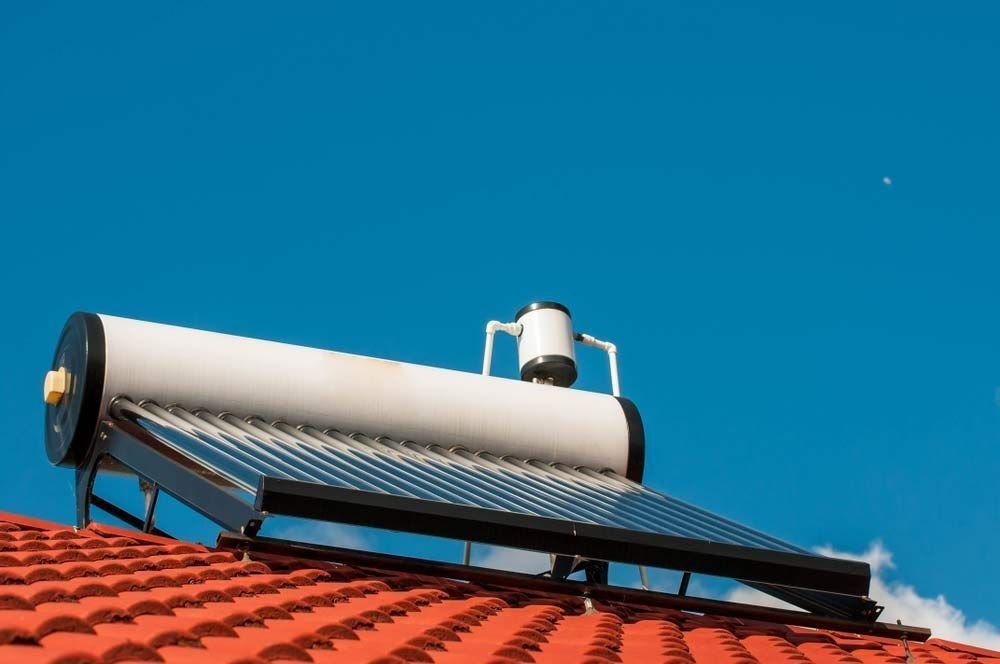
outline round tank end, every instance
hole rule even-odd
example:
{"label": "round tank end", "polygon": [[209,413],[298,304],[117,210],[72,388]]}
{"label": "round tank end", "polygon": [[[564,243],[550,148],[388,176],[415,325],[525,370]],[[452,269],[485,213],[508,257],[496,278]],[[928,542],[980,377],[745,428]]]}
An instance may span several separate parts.
{"label": "round tank end", "polygon": [[55,465],[78,467],[84,463],[97,428],[105,375],[105,338],[103,325],[98,315],[78,311],[67,320],[57,344],[50,371],[46,374],[43,389],[45,404],[45,445],[49,460]]}
{"label": "round tank end", "polygon": [[621,397],[615,397],[623,411],[628,429],[628,445],[626,477],[634,482],[641,483],[644,475],[645,459],[645,436],[644,427],[641,416],[636,406],[631,400]]}

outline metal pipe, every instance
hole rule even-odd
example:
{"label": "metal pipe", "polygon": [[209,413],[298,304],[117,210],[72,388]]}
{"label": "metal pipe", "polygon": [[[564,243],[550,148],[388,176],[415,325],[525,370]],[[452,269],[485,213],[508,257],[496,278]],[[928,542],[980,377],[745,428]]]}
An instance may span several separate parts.
{"label": "metal pipe", "polygon": [[640,581],[643,590],[651,590],[647,569],[645,566],[638,566]]}
{"label": "metal pipe", "polygon": [[678,596],[686,596],[688,588],[691,577],[691,572],[685,571],[682,576],[682,577],[677,593]]}

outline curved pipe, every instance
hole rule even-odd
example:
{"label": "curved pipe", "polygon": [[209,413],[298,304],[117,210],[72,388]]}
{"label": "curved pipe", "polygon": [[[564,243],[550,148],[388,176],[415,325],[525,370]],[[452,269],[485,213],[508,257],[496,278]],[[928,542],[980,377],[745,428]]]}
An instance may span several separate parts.
{"label": "curved pipe", "polygon": [[618,367],[617,360],[617,349],[616,345],[610,342],[598,339],[588,334],[583,334],[579,333],[575,335],[576,340],[585,345],[597,348],[606,351],[609,357],[612,392],[613,396],[620,397],[620,388]]}
{"label": "curved pipe", "polygon": [[490,320],[485,327],[486,337],[482,374],[486,376],[490,374],[494,341],[494,336],[497,331],[502,331],[512,336],[517,337],[521,334],[523,328],[521,324],[516,322],[505,323],[495,320]]}

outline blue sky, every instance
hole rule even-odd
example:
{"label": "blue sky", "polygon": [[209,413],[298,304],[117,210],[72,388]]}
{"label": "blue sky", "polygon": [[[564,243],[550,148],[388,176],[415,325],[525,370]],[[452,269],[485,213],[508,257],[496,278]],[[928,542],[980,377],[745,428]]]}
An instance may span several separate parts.
{"label": "blue sky", "polygon": [[[71,520],[70,471],[49,467],[43,451],[40,382],[65,317],[83,309],[475,371],[481,362],[482,325],[536,298],[569,304],[579,327],[616,341],[621,350],[622,386],[643,412],[649,444],[647,479],[651,485],[804,545],[861,553],[880,541],[896,563],[889,581],[913,585],[922,597],[944,596],[970,619],[997,622],[1000,447],[1000,310],[997,306],[1000,237],[997,7],[986,2],[942,9],[929,3],[851,3],[832,6],[682,2],[610,4],[298,5],[102,6],[32,4],[0,9],[0,217],[4,230],[4,361],[0,389],[4,452],[17,463],[2,474],[0,507],[62,521]],[[605,358],[583,350],[581,388],[607,390]],[[212,528],[170,508],[162,524],[185,536],[212,539]],[[499,374],[514,375],[513,344],[501,338],[494,363]],[[400,537],[362,534],[370,547],[407,548]],[[426,542],[427,555],[457,556],[451,543]]]}

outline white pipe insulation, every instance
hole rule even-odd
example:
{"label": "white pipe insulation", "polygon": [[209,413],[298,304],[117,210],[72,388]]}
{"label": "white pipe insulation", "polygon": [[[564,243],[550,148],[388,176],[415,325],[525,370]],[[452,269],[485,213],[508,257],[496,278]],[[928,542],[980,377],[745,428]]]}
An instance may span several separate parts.
{"label": "white pipe insulation", "polygon": [[492,355],[496,330],[503,331],[512,336],[517,337],[521,334],[523,328],[520,323],[504,323],[500,321],[492,320],[487,323],[485,330],[486,336],[482,375],[487,376],[491,374]]}
{"label": "white pipe insulation", "polygon": [[46,444],[51,462],[64,465],[81,465],[101,422],[110,419],[109,405],[116,396],[220,412],[343,431],[468,449],[614,471],[641,480],[644,439],[641,420],[632,402],[607,395],[191,329],[110,316],[77,313],[67,321],[53,362],[52,371],[67,370],[66,392],[46,407]]}
{"label": "white pipe insulation", "polygon": [[620,388],[618,367],[617,360],[617,348],[615,344],[598,339],[588,334],[577,334],[576,339],[585,345],[597,348],[607,352],[609,359],[612,393],[615,396],[620,396]]}

